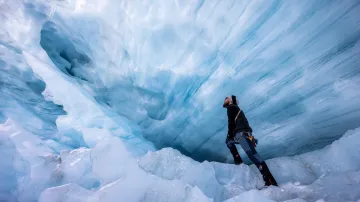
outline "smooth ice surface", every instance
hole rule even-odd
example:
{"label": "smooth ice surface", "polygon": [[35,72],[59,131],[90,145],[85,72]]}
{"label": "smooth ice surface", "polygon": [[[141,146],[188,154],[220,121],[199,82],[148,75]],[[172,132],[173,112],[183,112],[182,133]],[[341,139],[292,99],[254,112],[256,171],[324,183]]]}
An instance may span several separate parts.
{"label": "smooth ice surface", "polygon": [[[360,199],[360,158],[360,90],[360,3],[356,0],[332,1],[298,1],[262,0],[258,1],[212,0],[154,0],[150,1],[94,0],[20,0],[0,2],[0,201],[22,202],[45,201],[185,201],[356,201]],[[264,188],[260,173],[254,166],[225,164],[233,161],[224,142],[227,126],[227,117],[221,103],[228,94],[237,95],[259,142],[257,149],[268,165],[281,186]],[[243,160],[249,161],[241,150]]]}

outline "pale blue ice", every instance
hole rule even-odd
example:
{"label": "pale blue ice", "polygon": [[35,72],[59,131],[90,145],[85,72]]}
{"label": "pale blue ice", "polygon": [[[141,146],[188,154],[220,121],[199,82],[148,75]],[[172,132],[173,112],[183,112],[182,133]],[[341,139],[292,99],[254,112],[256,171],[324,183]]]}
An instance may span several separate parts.
{"label": "pale blue ice", "polygon": [[[356,0],[314,0],[294,1],[266,0],[251,1],[219,0],[63,0],[19,0],[0,1],[0,201],[22,202],[35,201],[45,202],[158,201],[360,201],[360,2]],[[259,142],[258,151],[268,164],[280,186],[263,189],[261,175],[239,148],[246,165],[233,166],[232,157],[225,144],[227,129],[227,117],[221,101],[230,94],[236,94]]]}

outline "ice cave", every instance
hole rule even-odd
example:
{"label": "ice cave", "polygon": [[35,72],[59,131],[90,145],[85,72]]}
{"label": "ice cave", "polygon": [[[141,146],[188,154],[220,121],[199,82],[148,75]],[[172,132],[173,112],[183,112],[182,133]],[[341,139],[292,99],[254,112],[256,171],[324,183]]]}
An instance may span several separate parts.
{"label": "ice cave", "polygon": [[[99,0],[0,0],[0,202],[224,202],[266,202],[275,201],[298,202],[360,202],[360,0]],[[238,144],[238,150],[244,162],[237,166],[225,142],[228,130],[228,115],[223,107],[224,97],[236,95],[241,109],[245,114],[258,141],[256,149],[268,165],[279,186],[265,186],[260,172]]]}

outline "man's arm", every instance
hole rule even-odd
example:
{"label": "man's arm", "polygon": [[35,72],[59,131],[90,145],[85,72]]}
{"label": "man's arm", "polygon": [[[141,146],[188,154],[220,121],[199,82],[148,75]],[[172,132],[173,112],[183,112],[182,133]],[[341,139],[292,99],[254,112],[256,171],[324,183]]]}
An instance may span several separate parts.
{"label": "man's arm", "polygon": [[234,134],[233,133],[236,127],[235,118],[236,116],[238,111],[236,107],[230,106],[227,108],[228,122],[228,136],[233,137]]}

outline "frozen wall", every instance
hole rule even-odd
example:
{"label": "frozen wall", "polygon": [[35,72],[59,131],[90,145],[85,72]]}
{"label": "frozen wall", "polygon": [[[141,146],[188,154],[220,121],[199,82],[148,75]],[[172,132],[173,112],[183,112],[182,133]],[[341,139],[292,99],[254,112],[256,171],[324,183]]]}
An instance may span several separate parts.
{"label": "frozen wall", "polygon": [[359,85],[359,3],[354,0],[340,1],[312,1],[290,2],[272,0],[268,1],[125,1],[92,1],[86,4],[79,1],[63,3],[42,26],[40,33],[40,43],[58,69],[84,87],[99,103],[136,122],[143,130],[143,135],[159,148],[171,146],[196,159],[203,159],[224,161],[228,155],[224,140],[226,132],[226,115],[220,104],[225,96],[233,93],[239,97],[240,105],[246,113],[260,141],[259,150],[267,158],[285,154],[292,155],[321,148],[338,138],[345,132],[358,126],[360,118],[359,93],[357,89]]}
{"label": "frozen wall", "polygon": [[[359,2],[355,0],[335,1],[307,1],[295,2],[270,0],[256,1],[135,1],[72,0],[62,1],[23,0],[0,2],[0,154],[3,158],[0,164],[0,201],[112,201],[120,199],[135,201],[208,201],[271,200],[282,201],[294,199],[298,200],[355,201],[360,198],[358,189],[359,183],[359,131],[350,131],[360,126],[360,76],[360,47]],[[264,185],[255,166],[237,166],[210,161],[232,161],[225,143],[227,117],[221,103],[228,94],[237,95],[259,141],[258,151],[266,158],[279,157],[268,161],[271,169],[281,184],[280,188],[271,187],[261,191],[254,190]],[[181,153],[198,160],[209,160],[202,163],[192,160]],[[138,190],[134,194],[128,190]]]}

